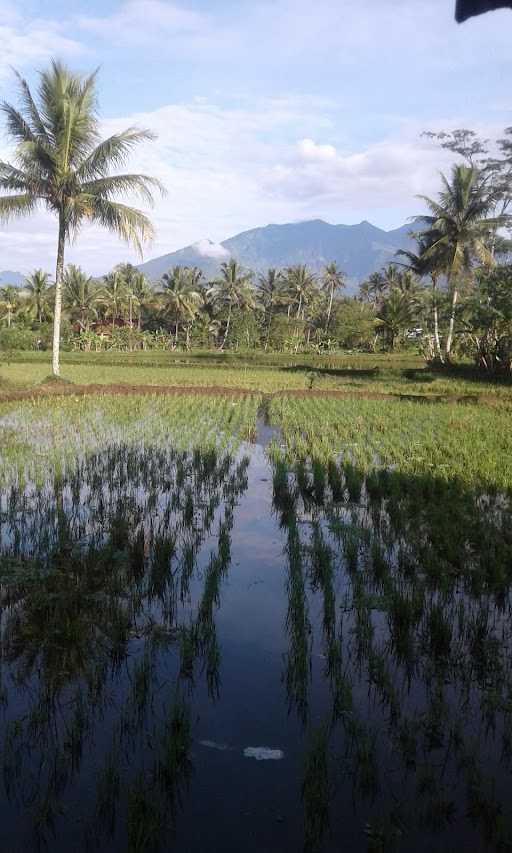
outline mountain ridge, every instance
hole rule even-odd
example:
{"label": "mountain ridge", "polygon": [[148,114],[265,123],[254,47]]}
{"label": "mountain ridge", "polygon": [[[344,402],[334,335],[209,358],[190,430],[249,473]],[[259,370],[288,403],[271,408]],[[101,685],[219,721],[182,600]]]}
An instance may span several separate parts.
{"label": "mountain ridge", "polygon": [[409,233],[414,226],[408,223],[387,232],[366,220],[350,225],[329,223],[321,219],[314,219],[295,223],[269,224],[244,231],[217,244],[210,240],[200,240],[174,252],[158,256],[138,266],[151,281],[156,281],[174,265],[198,266],[208,278],[217,275],[222,261],[234,257],[244,267],[259,273],[270,267],[281,268],[304,262],[316,273],[327,263],[335,261],[346,274],[351,289],[370,274],[393,260],[398,249],[412,249],[414,242]]}

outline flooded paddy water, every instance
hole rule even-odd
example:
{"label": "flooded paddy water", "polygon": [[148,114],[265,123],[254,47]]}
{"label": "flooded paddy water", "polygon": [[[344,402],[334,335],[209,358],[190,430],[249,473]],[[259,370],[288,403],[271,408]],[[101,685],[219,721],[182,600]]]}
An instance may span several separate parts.
{"label": "flooded paddy water", "polygon": [[165,851],[227,853],[274,851],[427,851],[512,849],[512,657],[510,576],[512,548],[510,495],[384,468],[365,471],[353,462],[287,458],[280,431],[257,413],[259,400],[105,400],[11,404],[0,412],[0,723],[0,851]]}

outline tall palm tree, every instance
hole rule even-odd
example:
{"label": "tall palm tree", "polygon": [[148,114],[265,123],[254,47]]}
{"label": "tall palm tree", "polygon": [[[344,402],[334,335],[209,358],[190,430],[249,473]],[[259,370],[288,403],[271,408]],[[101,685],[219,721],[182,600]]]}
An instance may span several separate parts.
{"label": "tall palm tree", "polygon": [[136,267],[130,263],[118,264],[115,270],[120,273],[124,280],[128,304],[128,318],[130,327],[133,327],[133,315],[135,310],[137,318],[137,326],[139,331],[141,330],[142,314],[143,308],[150,304],[153,300],[154,294],[150,285],[144,274]]}
{"label": "tall palm tree", "polygon": [[439,327],[438,282],[444,268],[442,253],[429,251],[431,246],[426,238],[419,234],[414,234],[417,241],[417,251],[407,250],[398,250],[396,254],[406,259],[403,265],[421,280],[429,275],[431,283],[431,292],[434,338],[434,347],[435,357],[439,362],[444,362],[444,356],[442,351]]}
{"label": "tall palm tree", "polygon": [[379,314],[376,319],[377,325],[383,328],[389,341],[390,349],[394,349],[396,340],[401,331],[412,325],[416,318],[417,303],[411,295],[394,287],[389,292],[383,300],[380,307]]}
{"label": "tall palm tree", "polygon": [[24,288],[28,295],[28,302],[35,314],[39,325],[41,325],[45,316],[47,315],[48,307],[48,293],[50,285],[49,281],[50,275],[41,269],[37,269],[25,279]]}
{"label": "tall palm tree", "polygon": [[507,221],[505,216],[488,216],[495,206],[495,199],[478,168],[459,164],[452,167],[451,181],[441,175],[443,188],[436,201],[421,195],[432,215],[424,217],[427,227],[420,235],[430,244],[425,255],[439,258],[446,276],[451,300],[449,327],[445,345],[445,359],[449,362],[453,339],[457,304],[460,288],[464,280],[472,280],[474,263],[478,261],[485,266],[494,266],[495,262],[490,246],[496,229]]}
{"label": "tall palm tree", "polygon": [[275,312],[279,305],[283,304],[283,277],[282,272],[273,268],[269,268],[266,273],[259,276],[258,281],[259,286],[258,293],[258,297],[264,312],[266,333],[265,342],[265,349],[267,349],[268,345],[272,320]]}
{"label": "tall palm tree", "polygon": [[78,322],[82,331],[88,331],[91,323],[97,316],[97,306],[99,298],[99,290],[92,277],[88,276],[80,267],[71,264],[66,267],[63,279],[63,303],[72,320]]}
{"label": "tall palm tree", "polygon": [[11,327],[14,315],[20,304],[20,294],[18,289],[11,285],[6,285],[0,289],[0,305],[3,309],[8,328]]}
{"label": "tall palm tree", "polygon": [[345,285],[345,274],[338,267],[336,262],[331,262],[325,266],[322,276],[321,283],[321,290],[328,295],[329,300],[325,325],[325,332],[327,333],[331,317],[334,296],[335,292],[340,291]]}
{"label": "tall palm tree", "polygon": [[306,265],[301,264],[288,267],[285,271],[285,277],[290,293],[297,306],[296,318],[303,318],[305,306],[312,297],[316,286],[316,278]]}
{"label": "tall palm tree", "polygon": [[225,348],[229,333],[233,308],[253,307],[255,302],[254,295],[251,285],[251,273],[244,271],[235,258],[221,264],[221,275],[212,285],[208,292],[208,296],[212,299],[214,303],[223,308],[227,307],[227,315],[226,324],[220,350]]}
{"label": "tall palm tree", "polygon": [[376,306],[380,304],[385,294],[389,288],[389,280],[381,271],[370,274],[368,278],[361,283],[359,290],[362,298]]}
{"label": "tall palm tree", "polygon": [[160,186],[153,178],[139,174],[110,174],[111,169],[122,166],[131,150],[137,143],[155,138],[148,130],[129,128],[104,140],[99,141],[99,123],[96,110],[96,72],[85,78],[72,72],[55,59],[41,75],[37,98],[34,98],[26,81],[17,74],[20,87],[20,110],[5,102],[1,106],[6,117],[8,134],[16,146],[15,165],[0,161],[0,188],[9,194],[0,198],[0,217],[7,220],[33,213],[41,203],[58,218],[58,232],[55,286],[53,353],[53,374],[60,375],[60,334],[65,246],[70,237],[76,234],[85,220],[107,228],[142,251],[142,244],[154,234],[150,221],[141,211],[116,201],[119,194],[136,193],[151,204],[153,187]]}
{"label": "tall palm tree", "polygon": [[112,322],[112,331],[115,327],[116,321],[120,318],[127,304],[128,298],[128,293],[124,276],[123,276],[119,269],[115,269],[103,277],[104,282],[99,294],[99,302],[103,305],[106,318],[110,318]]}
{"label": "tall palm tree", "polygon": [[197,286],[199,281],[195,267],[193,274],[188,267],[176,266],[162,277],[162,292],[164,304],[164,312],[172,318],[175,328],[174,343],[177,347],[179,328],[180,324],[193,320],[198,310],[201,300],[201,295]]}

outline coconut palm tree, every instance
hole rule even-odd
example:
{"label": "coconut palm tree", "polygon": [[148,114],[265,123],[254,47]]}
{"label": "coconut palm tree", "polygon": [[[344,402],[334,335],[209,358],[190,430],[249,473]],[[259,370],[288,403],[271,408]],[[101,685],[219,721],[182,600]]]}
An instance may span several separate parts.
{"label": "coconut palm tree", "polygon": [[221,351],[225,348],[229,333],[233,308],[249,308],[254,307],[255,303],[254,293],[251,284],[252,277],[251,273],[244,271],[235,258],[221,264],[221,276],[213,283],[208,292],[208,296],[218,308],[227,308],[227,318],[222,342],[220,347]]}
{"label": "coconut palm tree", "polygon": [[20,305],[20,294],[18,289],[11,285],[6,285],[0,289],[0,306],[3,310],[3,315],[5,318],[7,323],[7,327],[10,328],[15,314]]}
{"label": "coconut palm tree", "polygon": [[103,277],[103,285],[100,290],[98,296],[99,303],[103,306],[105,318],[110,318],[112,323],[112,330],[114,330],[117,321],[121,316],[127,305],[128,299],[128,292],[125,279],[119,269],[115,268],[114,270]]}
{"label": "coconut palm tree", "polygon": [[63,279],[63,303],[70,316],[72,321],[78,322],[82,331],[88,331],[91,323],[97,316],[97,308],[99,297],[99,290],[92,277],[88,276],[80,267],[71,264],[66,267]]}
{"label": "coconut palm tree", "polygon": [[327,333],[331,317],[334,296],[335,292],[340,291],[345,285],[345,275],[338,267],[335,261],[326,265],[323,272],[321,282],[321,290],[328,295],[329,300],[326,317],[325,328],[325,332]]}
{"label": "coconut palm tree", "polygon": [[380,307],[379,314],[376,319],[377,326],[383,328],[389,342],[390,350],[394,349],[397,338],[403,330],[409,327],[414,323],[416,316],[417,303],[410,294],[402,292],[398,288],[394,287],[389,292],[383,300]]}
{"label": "coconut palm tree", "polygon": [[137,194],[151,204],[153,187],[160,186],[153,178],[139,174],[110,174],[111,169],[121,167],[135,144],[154,138],[152,132],[131,127],[100,142],[96,102],[96,72],[85,78],[72,72],[55,59],[41,75],[37,97],[34,98],[26,81],[18,75],[20,90],[20,109],[4,102],[1,107],[6,117],[8,135],[15,144],[15,165],[0,161],[0,188],[9,193],[0,198],[0,217],[6,220],[32,214],[41,203],[57,217],[58,229],[55,289],[53,352],[53,372],[57,377],[60,372],[60,334],[65,245],[85,221],[101,225],[142,250],[142,244],[152,236],[153,230],[149,219],[141,211],[114,200],[126,192]]}
{"label": "coconut palm tree", "polygon": [[382,271],[372,273],[366,280],[362,282],[359,288],[360,295],[363,300],[378,306],[381,302],[385,294],[389,288],[389,281]]}
{"label": "coconut palm tree", "polygon": [[175,328],[174,343],[177,347],[179,328],[180,324],[193,320],[201,302],[201,296],[199,289],[195,289],[199,282],[195,269],[193,273],[188,267],[176,266],[162,277],[162,291],[164,307],[164,313],[172,318]]}
{"label": "coconut palm tree", "polygon": [[266,333],[265,342],[265,349],[267,349],[269,340],[270,330],[272,319],[277,308],[283,304],[283,277],[282,272],[273,268],[269,268],[266,273],[259,276],[258,281],[259,286],[258,293],[258,297],[264,312]]}
{"label": "coconut palm tree", "polygon": [[462,282],[473,279],[473,269],[476,261],[488,267],[494,266],[495,262],[491,248],[493,236],[497,228],[508,220],[503,216],[488,216],[494,207],[496,199],[479,170],[475,167],[458,164],[453,166],[450,180],[441,175],[443,188],[436,201],[426,196],[421,196],[432,214],[423,218],[428,226],[420,234],[428,244],[425,255],[438,258],[447,279],[451,303],[449,326],[445,344],[445,360],[449,361],[452,347],[457,303]]}
{"label": "coconut palm tree", "polygon": [[123,263],[116,266],[115,270],[120,273],[124,280],[128,304],[128,319],[130,327],[133,327],[133,316],[135,311],[137,318],[137,326],[139,331],[141,330],[142,314],[143,309],[151,303],[154,299],[154,293],[148,281],[143,273],[135,266],[130,263]]}
{"label": "coconut palm tree", "polygon": [[25,279],[24,288],[28,296],[28,304],[35,314],[40,326],[48,313],[48,299],[50,284],[50,275],[41,269],[37,269]]}
{"label": "coconut palm tree", "polygon": [[316,278],[306,265],[300,264],[299,265],[291,266],[286,269],[284,274],[288,288],[294,304],[297,304],[296,318],[303,318],[305,306],[311,299],[316,286]]}
{"label": "coconut palm tree", "polygon": [[417,251],[407,250],[398,250],[396,254],[406,259],[403,265],[420,279],[430,276],[431,286],[431,296],[433,321],[435,358],[442,363],[444,359],[441,343],[439,327],[438,282],[445,266],[441,253],[430,252],[431,247],[427,239],[419,234],[414,234],[417,241]]}

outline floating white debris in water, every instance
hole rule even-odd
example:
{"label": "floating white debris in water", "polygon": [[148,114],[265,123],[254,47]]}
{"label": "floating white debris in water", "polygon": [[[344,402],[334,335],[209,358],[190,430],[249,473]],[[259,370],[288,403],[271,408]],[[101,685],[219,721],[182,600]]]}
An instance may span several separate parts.
{"label": "floating white debris in water", "polygon": [[199,740],[200,745],[213,749],[220,751],[225,751],[231,748],[226,744],[213,741],[209,740]]}
{"label": "floating white debris in water", "polygon": [[273,749],[265,747],[246,747],[243,753],[245,758],[253,758],[259,761],[262,760],[281,760],[284,756],[284,752],[279,749]]}

